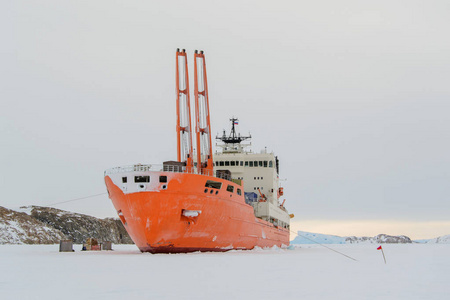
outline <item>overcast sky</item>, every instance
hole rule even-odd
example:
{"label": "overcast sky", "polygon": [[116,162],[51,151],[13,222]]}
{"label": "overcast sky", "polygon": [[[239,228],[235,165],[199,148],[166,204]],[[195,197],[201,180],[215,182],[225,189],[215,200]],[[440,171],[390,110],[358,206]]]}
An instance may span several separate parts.
{"label": "overcast sky", "polygon": [[[214,133],[228,129],[230,116],[240,118],[239,130],[243,133],[251,132],[254,152],[266,147],[280,157],[287,209],[296,215],[293,229],[320,230],[324,233],[351,234],[403,233],[415,237],[432,237],[450,233],[450,32],[450,1],[334,1],[140,1],[134,0],[112,1],[3,1],[0,5],[0,138],[1,190],[0,205],[12,208],[28,204],[45,205],[106,192],[102,171],[111,167],[136,163],[159,163],[176,158],[175,107],[175,48],[187,48],[191,70],[194,49],[205,50],[208,76],[212,128]],[[106,195],[54,206],[101,217],[115,216],[115,210]]]}

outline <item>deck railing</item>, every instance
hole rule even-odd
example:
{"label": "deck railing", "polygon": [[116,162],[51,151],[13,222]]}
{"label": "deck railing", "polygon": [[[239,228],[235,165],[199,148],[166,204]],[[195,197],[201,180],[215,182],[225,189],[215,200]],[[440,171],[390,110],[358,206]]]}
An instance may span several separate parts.
{"label": "deck railing", "polygon": [[[135,164],[137,165],[122,166],[109,169],[105,170],[104,175],[108,175],[120,173],[133,172],[142,172],[151,171],[166,172],[181,173],[200,174],[196,167],[188,168],[185,166],[172,165],[154,164]],[[221,173],[216,174],[203,174],[208,175],[215,177],[230,180],[232,179]]]}
{"label": "deck railing", "polygon": [[[110,175],[119,173],[136,172],[145,172],[149,171],[164,172],[179,173],[200,174],[196,167],[188,168],[184,166],[172,165],[152,164],[150,165],[138,164],[136,165],[124,166],[112,168],[105,171],[104,175]],[[219,172],[216,174],[203,174],[223,179],[230,180],[231,182],[231,178],[229,175]]]}
{"label": "deck railing", "polygon": [[161,164],[156,165],[156,164],[147,165],[141,164],[136,164],[138,165],[133,165],[116,167],[109,169],[105,170],[104,175],[109,175],[118,173],[133,172],[157,171],[162,171],[163,169],[163,165]]}
{"label": "deck railing", "polygon": [[141,172],[152,171],[167,172],[184,173],[199,174],[196,168],[189,168],[189,169],[184,166],[173,165],[153,164],[138,164],[136,165],[122,166],[109,169],[105,170],[104,175],[108,175],[112,174],[130,172]]}

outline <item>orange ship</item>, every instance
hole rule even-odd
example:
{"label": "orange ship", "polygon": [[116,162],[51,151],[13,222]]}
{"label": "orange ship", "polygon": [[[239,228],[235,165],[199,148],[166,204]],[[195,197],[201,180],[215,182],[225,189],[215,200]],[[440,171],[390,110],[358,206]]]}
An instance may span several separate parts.
{"label": "orange ship", "polygon": [[197,156],[194,162],[192,139],[188,73],[186,51],[177,50],[176,56],[177,114],[177,140],[178,144],[177,161],[169,161],[159,165],[136,165],[113,168],[105,171],[105,181],[109,195],[125,228],[141,252],[162,253],[172,253],[202,251],[225,251],[233,249],[252,249],[256,247],[267,247],[289,245],[289,227],[290,215],[279,201],[284,191],[279,186],[279,163],[277,157],[266,151],[259,153],[245,152],[243,141],[250,138],[237,135],[234,127],[239,121],[235,118],[231,118],[232,126],[231,133],[217,138],[223,142],[222,151],[213,156],[211,144],[208,90],[207,86],[205,57],[203,51],[194,51],[194,77]]}

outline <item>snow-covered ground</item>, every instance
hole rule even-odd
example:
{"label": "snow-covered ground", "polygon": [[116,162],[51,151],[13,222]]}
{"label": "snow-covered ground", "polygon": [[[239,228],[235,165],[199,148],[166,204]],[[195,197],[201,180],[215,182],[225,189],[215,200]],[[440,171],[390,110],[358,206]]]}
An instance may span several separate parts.
{"label": "snow-covered ground", "polygon": [[382,244],[388,262],[385,266],[381,252],[375,249],[379,245],[352,245],[327,245],[358,260],[354,261],[317,245],[303,245],[292,250],[278,249],[243,251],[232,251],[225,253],[200,253],[161,255],[141,254],[134,245],[113,245],[115,251],[80,252],[81,245],[74,245],[75,253],[58,253],[59,245],[0,245],[0,283],[1,299],[284,299],[447,299],[450,292],[450,244]]}

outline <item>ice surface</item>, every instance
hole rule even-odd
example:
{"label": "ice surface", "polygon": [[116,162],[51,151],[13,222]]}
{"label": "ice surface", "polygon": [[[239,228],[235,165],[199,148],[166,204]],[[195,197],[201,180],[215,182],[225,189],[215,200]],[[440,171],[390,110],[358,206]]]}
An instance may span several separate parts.
{"label": "ice surface", "polygon": [[157,255],[141,254],[134,245],[113,245],[114,251],[80,252],[81,245],[74,245],[75,253],[58,253],[59,245],[0,245],[0,254],[0,286],[3,299],[231,299],[409,299],[446,299],[450,293],[449,277],[450,263],[450,244],[383,244],[387,262],[385,266],[381,251],[376,250],[377,245],[356,244],[329,246],[359,260],[354,261],[317,245],[296,246],[293,250],[275,248],[266,250],[258,249],[254,251],[232,251],[224,253],[162,254]]}
{"label": "ice surface", "polygon": [[298,231],[298,234],[293,241],[290,242],[293,244],[314,244],[318,243],[325,244],[345,244],[345,237],[315,233],[308,232],[302,231]]}

